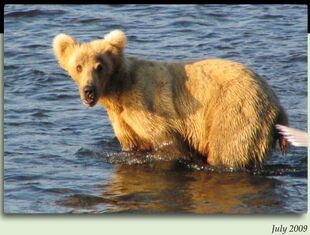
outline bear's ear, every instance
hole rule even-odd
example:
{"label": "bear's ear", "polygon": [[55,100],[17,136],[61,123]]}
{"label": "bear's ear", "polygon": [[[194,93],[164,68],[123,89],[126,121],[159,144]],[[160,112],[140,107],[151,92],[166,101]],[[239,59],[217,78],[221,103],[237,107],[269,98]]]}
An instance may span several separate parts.
{"label": "bear's ear", "polygon": [[58,34],[53,40],[53,49],[56,57],[60,66],[67,71],[68,71],[68,62],[69,58],[73,51],[76,44],[76,41],[71,37],[65,34]]}
{"label": "bear's ear", "polygon": [[112,45],[112,46],[117,47],[117,48],[122,50],[126,45],[127,43],[127,38],[124,32],[120,30],[114,30],[109,33],[105,35],[104,40]]}

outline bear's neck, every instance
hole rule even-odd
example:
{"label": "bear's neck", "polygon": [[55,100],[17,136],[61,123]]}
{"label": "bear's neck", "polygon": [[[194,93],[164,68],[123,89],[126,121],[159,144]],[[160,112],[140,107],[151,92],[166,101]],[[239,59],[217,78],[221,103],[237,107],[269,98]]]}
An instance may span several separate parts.
{"label": "bear's neck", "polygon": [[112,110],[117,112],[121,112],[122,110],[122,106],[120,98],[124,92],[124,91],[128,91],[132,85],[133,81],[132,82],[130,68],[132,63],[134,63],[135,59],[131,57],[127,58],[124,57],[124,58],[118,67],[114,70],[113,74],[105,86],[105,88],[103,91],[103,95],[100,97],[99,102],[104,108],[108,110]]}

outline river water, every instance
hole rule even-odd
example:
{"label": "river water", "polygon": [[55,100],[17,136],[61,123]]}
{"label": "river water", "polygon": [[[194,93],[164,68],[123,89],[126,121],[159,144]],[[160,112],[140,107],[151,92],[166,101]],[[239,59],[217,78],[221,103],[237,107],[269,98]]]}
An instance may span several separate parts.
{"label": "river water", "polygon": [[187,60],[200,58],[217,57],[235,60],[247,65],[267,80],[279,97],[289,116],[290,125],[307,131],[307,5],[301,5],[20,5],[5,5],[4,10],[4,212],[28,214],[37,213],[160,213],[238,214],[301,213],[307,212],[307,149],[292,147],[283,158],[277,148],[271,159],[267,160],[263,170],[258,172],[240,172],[220,171],[195,163],[158,160],[158,156],[122,152],[111,127],[104,109],[98,106],[86,109],[80,101],[77,87],[57,64],[52,51],[51,43],[54,36],[63,31],[81,41],[95,40],[114,29],[123,29],[129,38],[126,54],[152,60]]}

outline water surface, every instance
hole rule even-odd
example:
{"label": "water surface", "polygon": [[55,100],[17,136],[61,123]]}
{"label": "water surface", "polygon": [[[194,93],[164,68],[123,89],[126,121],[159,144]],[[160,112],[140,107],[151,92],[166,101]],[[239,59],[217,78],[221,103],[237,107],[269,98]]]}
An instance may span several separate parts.
{"label": "water surface", "polygon": [[124,5],[6,5],[4,9],[4,213],[197,213],[201,214],[220,213],[236,214],[251,213],[305,213],[307,209],[307,152],[305,148],[291,148],[284,158],[277,149],[260,172],[239,172],[219,171],[197,163],[165,161],[165,156],[158,157],[151,154],[122,153],[111,127],[105,111],[102,107],[85,108],[80,101],[76,85],[57,64],[50,45],[54,36],[62,32],[71,35],[80,41],[95,40],[114,29],[123,29],[129,38],[126,54],[152,60],[187,60],[201,58],[219,57],[235,60],[247,65],[267,80],[277,94],[289,117],[290,125],[303,130],[307,130],[307,9],[306,5]]}

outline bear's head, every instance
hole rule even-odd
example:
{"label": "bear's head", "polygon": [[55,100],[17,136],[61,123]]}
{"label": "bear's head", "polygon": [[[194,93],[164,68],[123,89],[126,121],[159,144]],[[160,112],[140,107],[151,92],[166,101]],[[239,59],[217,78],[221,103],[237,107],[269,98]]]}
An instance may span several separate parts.
{"label": "bear's head", "polygon": [[60,66],[66,71],[67,71],[72,78],[78,85],[81,99],[85,105],[91,107],[95,105],[101,96],[103,96],[106,89],[106,86],[112,76],[122,63],[123,59],[123,51],[127,41],[125,34],[119,30],[113,30],[102,39],[96,40],[86,43],[80,43],[76,41],[71,37],[65,34],[60,34],[55,37],[53,41],[53,50]]}

